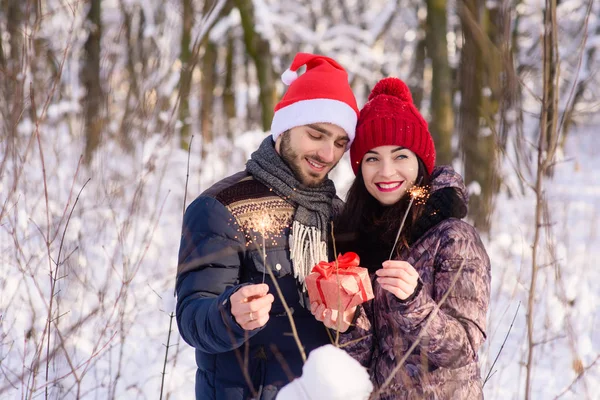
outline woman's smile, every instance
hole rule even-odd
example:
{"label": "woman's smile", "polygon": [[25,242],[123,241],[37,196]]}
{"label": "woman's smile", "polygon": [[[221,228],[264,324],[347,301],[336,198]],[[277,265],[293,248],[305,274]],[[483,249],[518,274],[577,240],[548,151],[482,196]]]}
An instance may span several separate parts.
{"label": "woman's smile", "polygon": [[395,181],[393,182],[382,182],[376,183],[376,185],[379,191],[386,193],[387,192],[392,192],[400,188],[404,182],[405,181]]}

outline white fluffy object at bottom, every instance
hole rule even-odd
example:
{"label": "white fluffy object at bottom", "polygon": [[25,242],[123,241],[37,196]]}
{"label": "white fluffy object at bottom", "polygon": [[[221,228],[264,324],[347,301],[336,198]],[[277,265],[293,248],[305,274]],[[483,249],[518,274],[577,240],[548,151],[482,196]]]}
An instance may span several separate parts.
{"label": "white fluffy object at bottom", "polygon": [[367,370],[343,350],[329,344],[312,351],[303,367],[302,376],[296,379],[281,389],[277,396],[276,400],[315,400],[319,399],[338,400],[364,400],[368,399],[373,389]]}

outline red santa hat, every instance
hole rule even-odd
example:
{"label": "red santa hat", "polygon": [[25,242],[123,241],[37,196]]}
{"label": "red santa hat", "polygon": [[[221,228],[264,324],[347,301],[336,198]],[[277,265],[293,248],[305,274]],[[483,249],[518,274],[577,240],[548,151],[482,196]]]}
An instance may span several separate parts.
{"label": "red santa hat", "polygon": [[[282,133],[294,127],[317,123],[330,123],[339,126],[347,133],[351,143],[354,139],[356,125],[358,117],[358,109],[355,97],[349,84],[347,72],[334,60],[328,57],[306,53],[298,53],[289,69],[282,74],[282,80],[289,88],[281,100],[276,106],[271,128],[271,132],[274,140]],[[298,77],[297,69],[306,64],[306,71]]]}

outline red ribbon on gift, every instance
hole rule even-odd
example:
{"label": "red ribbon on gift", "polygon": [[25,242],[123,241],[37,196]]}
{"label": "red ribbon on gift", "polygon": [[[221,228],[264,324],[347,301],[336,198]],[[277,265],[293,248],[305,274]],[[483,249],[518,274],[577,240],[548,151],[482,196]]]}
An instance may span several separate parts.
{"label": "red ribbon on gift", "polygon": [[357,273],[348,271],[348,268],[359,267],[360,261],[358,254],[351,252],[346,252],[348,253],[338,255],[336,268],[336,261],[328,262],[322,261],[313,267],[311,272],[315,272],[320,275],[316,281],[317,288],[321,299],[325,299],[324,292],[323,294],[320,281],[323,279],[327,279],[335,273],[339,275],[348,275],[353,276],[356,280],[363,300],[367,301],[367,294],[365,289],[363,283]]}
{"label": "red ribbon on gift", "polygon": [[[352,267],[359,267],[360,259],[357,253],[351,252],[346,252],[348,253],[338,255],[337,262],[337,266],[338,270],[345,270]],[[314,266],[311,272],[315,272],[320,274],[323,278],[327,279],[335,272],[336,268],[336,261],[328,262],[322,261]]]}

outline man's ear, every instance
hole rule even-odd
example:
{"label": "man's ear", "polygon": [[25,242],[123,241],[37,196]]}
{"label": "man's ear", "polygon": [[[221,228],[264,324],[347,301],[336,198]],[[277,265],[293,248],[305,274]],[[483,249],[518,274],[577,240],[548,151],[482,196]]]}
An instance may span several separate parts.
{"label": "man's ear", "polygon": [[280,152],[281,142],[283,134],[282,134],[278,136],[275,142],[275,143],[274,147],[276,151],[280,156],[281,154]]}

